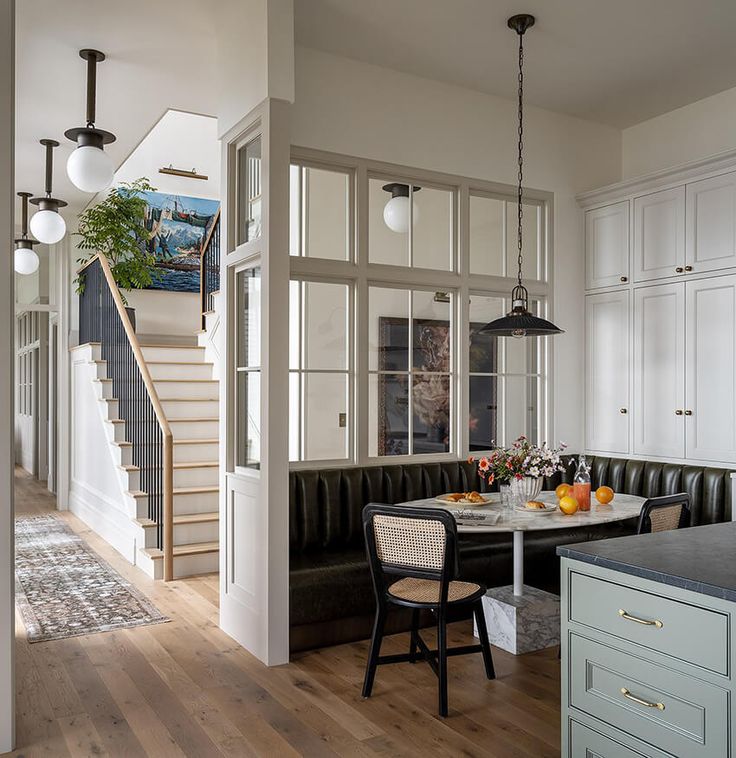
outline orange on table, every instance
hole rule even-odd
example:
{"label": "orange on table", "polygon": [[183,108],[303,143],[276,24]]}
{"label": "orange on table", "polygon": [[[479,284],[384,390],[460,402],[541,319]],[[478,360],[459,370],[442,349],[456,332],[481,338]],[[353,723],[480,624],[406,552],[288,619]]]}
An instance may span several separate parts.
{"label": "orange on table", "polygon": [[597,500],[600,504],[606,505],[610,503],[613,499],[615,494],[612,488],[605,486],[600,486],[595,492],[595,496]]}
{"label": "orange on table", "polygon": [[566,515],[571,515],[577,512],[579,507],[578,501],[573,497],[569,495],[565,495],[560,499],[559,506],[561,511]]}
{"label": "orange on table", "polygon": [[560,499],[567,495],[571,488],[571,485],[565,483],[561,483],[555,488],[555,493],[558,499]]}

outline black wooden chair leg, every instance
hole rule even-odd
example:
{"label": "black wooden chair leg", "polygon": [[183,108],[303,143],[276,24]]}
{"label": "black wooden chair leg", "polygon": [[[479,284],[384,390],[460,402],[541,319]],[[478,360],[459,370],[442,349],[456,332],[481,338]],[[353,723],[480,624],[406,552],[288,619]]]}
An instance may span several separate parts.
{"label": "black wooden chair leg", "polygon": [[418,646],[417,639],[419,624],[419,609],[413,609],[412,614],[412,620],[410,637],[409,662],[414,664],[416,661],[416,654]]}
{"label": "black wooden chair leg", "polygon": [[475,617],[482,653],[486,674],[488,679],[495,679],[495,670],[489,641],[482,600],[479,600],[474,606],[473,610]]}
{"label": "black wooden chair leg", "polygon": [[446,616],[444,608],[440,608],[438,614],[438,668],[439,690],[439,715],[445,718],[448,714],[448,692],[447,669],[447,643]]}
{"label": "black wooden chair leg", "polygon": [[385,621],[387,613],[387,607],[385,603],[379,603],[377,607],[366,670],[362,694],[364,698],[370,697],[374,681],[384,631]]}

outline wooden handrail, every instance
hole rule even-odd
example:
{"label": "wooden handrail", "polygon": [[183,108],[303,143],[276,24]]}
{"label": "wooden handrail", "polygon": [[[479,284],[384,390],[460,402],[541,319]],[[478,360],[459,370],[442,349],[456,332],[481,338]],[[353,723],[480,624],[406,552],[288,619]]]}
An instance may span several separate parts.
{"label": "wooden handrail", "polygon": [[131,323],[106,257],[98,254],[84,265],[79,271],[83,270],[95,260],[99,260],[101,267],[114,301],[151,403],[163,437],[163,541],[164,581],[173,580],[173,436],[167,419],[148,369],[139,341]]}

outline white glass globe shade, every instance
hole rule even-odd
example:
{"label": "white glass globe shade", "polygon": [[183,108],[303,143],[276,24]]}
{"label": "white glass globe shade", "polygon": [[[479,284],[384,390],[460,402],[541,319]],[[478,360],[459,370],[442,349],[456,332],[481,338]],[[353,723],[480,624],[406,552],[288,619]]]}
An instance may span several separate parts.
{"label": "white glass globe shade", "polygon": [[67,162],[67,174],[72,183],[79,189],[85,192],[96,193],[108,188],[112,182],[114,174],[114,168],[111,158],[101,149],[93,146],[87,145],[78,147],[71,153]]}
{"label": "white glass globe shade", "polygon": [[[386,224],[392,231],[399,233],[407,233],[409,229],[409,198],[404,196],[392,197],[386,204],[383,213],[383,217]],[[413,210],[413,223],[415,226],[419,216],[418,208],[415,202]]]}
{"label": "white glass globe shade", "polygon": [[22,247],[16,249],[14,253],[14,269],[18,274],[27,275],[34,273],[39,267],[39,258],[35,251],[30,247]]}
{"label": "white glass globe shade", "polygon": [[62,216],[57,212],[50,210],[40,210],[32,216],[30,223],[30,229],[34,237],[40,242],[46,244],[54,244],[60,241],[64,236],[66,232],[66,225]]}

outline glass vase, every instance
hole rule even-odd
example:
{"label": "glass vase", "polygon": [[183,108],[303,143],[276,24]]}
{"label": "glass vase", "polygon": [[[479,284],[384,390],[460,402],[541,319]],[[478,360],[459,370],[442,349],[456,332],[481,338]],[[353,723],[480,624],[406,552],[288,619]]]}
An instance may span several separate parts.
{"label": "glass vase", "polygon": [[543,477],[523,477],[519,479],[512,479],[510,484],[512,497],[516,506],[522,506],[528,501],[537,499],[543,488]]}

